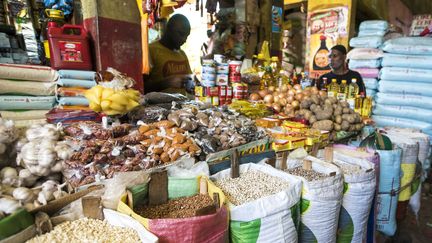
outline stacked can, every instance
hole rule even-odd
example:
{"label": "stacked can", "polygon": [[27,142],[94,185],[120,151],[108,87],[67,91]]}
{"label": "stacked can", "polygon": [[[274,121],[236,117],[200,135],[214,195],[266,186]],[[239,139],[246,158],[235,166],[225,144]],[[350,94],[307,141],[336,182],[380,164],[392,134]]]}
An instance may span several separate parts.
{"label": "stacked can", "polygon": [[202,73],[201,82],[202,86],[207,87],[212,87],[216,86],[216,68],[215,61],[211,59],[205,59],[204,61],[203,59]]}

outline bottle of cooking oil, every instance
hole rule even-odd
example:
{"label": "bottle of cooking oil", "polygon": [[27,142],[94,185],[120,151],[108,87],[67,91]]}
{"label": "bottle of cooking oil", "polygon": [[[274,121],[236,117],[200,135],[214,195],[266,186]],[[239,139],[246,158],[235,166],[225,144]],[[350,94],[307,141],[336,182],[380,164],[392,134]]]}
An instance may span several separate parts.
{"label": "bottle of cooking oil", "polygon": [[279,73],[281,68],[280,67],[279,60],[277,56],[272,56],[271,58],[270,67],[272,68],[272,72],[274,76],[277,76]]}
{"label": "bottle of cooking oil", "polygon": [[346,100],[348,91],[347,81],[346,80],[342,80],[341,85],[339,87],[339,92],[337,94],[337,99],[343,101],[341,100]]}
{"label": "bottle of cooking oil", "polygon": [[348,92],[347,101],[349,104],[351,109],[354,109],[355,105],[355,101],[359,93],[359,87],[357,83],[357,79],[355,78],[354,77],[348,87]]}
{"label": "bottle of cooking oil", "polygon": [[328,80],[327,77],[323,77],[322,82],[321,80],[321,84],[319,80],[317,80],[316,84],[317,82],[317,88],[324,91],[327,91],[328,86],[327,81]]}
{"label": "bottle of cooking oil", "polygon": [[355,104],[354,111],[359,114],[362,115],[362,109],[364,97],[364,92],[361,92],[360,95],[357,95],[355,100]]}
{"label": "bottle of cooking oil", "polygon": [[261,54],[258,54],[257,58],[254,64],[254,67],[255,69],[258,73],[261,78],[264,75],[265,71],[265,60],[264,55],[260,53]]}
{"label": "bottle of cooking oil", "polygon": [[277,87],[282,87],[284,85],[288,85],[290,84],[290,80],[288,76],[286,75],[284,70],[280,70],[279,73],[278,78],[277,76],[278,83]]}
{"label": "bottle of cooking oil", "polygon": [[264,67],[264,73],[261,78],[260,83],[260,90],[263,90],[268,88],[269,87],[274,85],[274,78],[272,74],[272,71],[270,66],[266,66],[268,67]]}
{"label": "bottle of cooking oil", "polygon": [[336,98],[339,91],[339,86],[336,79],[332,79],[332,80],[328,87],[328,97],[334,97]]}
{"label": "bottle of cooking oil", "polygon": [[372,108],[372,97],[370,96],[366,96],[368,97],[364,98],[362,106],[362,117],[364,117],[369,118],[371,114]]}

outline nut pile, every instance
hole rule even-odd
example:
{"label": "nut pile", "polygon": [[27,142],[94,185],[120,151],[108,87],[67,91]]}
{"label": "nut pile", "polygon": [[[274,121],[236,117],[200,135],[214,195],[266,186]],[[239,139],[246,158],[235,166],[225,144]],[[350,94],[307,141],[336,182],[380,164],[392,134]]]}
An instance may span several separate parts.
{"label": "nut pile", "polygon": [[313,170],[306,170],[301,167],[301,166],[296,168],[286,169],[285,172],[286,172],[293,175],[302,177],[306,179],[308,181],[314,181],[322,179],[327,177],[327,175]]}
{"label": "nut pile", "polygon": [[216,186],[222,189],[222,190],[227,196],[229,201],[236,206],[267,196],[277,193],[289,187],[289,183],[281,179],[258,171],[248,171],[240,174],[240,177],[236,178],[224,178],[220,180],[215,181]]}
{"label": "nut pile", "polygon": [[168,201],[167,203],[155,206],[151,206],[137,207],[135,210],[138,214],[146,218],[152,219],[171,218],[187,218],[195,216],[195,212],[199,209],[204,208],[213,204],[213,201],[208,195],[198,194],[197,195],[188,197],[184,197]]}
{"label": "nut pile", "polygon": [[337,165],[341,170],[343,174],[355,174],[361,172],[362,170],[360,166],[348,164],[346,163],[341,163],[336,161],[332,162]]}
{"label": "nut pile", "polygon": [[27,241],[27,243],[39,243],[48,242],[52,243],[71,242],[128,242],[140,242],[140,239],[136,231],[132,229],[109,225],[106,221],[97,220],[95,219],[83,218],[78,220],[65,222],[55,227],[51,232],[38,236]]}

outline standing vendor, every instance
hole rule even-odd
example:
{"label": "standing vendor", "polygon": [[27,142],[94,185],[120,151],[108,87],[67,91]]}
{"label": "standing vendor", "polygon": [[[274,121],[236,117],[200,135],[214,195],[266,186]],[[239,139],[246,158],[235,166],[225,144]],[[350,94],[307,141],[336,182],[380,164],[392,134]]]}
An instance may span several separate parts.
{"label": "standing vendor", "polygon": [[174,14],[168,21],[164,32],[160,40],[152,43],[149,45],[150,73],[148,77],[144,77],[144,89],[146,93],[151,92],[162,92],[186,94],[186,90],[190,92],[193,87],[192,82],[192,74],[188,59],[185,53],[180,48],[185,42],[190,33],[191,28],[188,20],[184,15],[178,14]]}
{"label": "standing vendor", "polygon": [[326,86],[332,82],[332,79],[336,79],[338,84],[341,84],[342,80],[346,80],[348,85],[352,82],[352,79],[356,79],[356,82],[359,87],[359,92],[366,94],[365,86],[361,76],[357,71],[350,70],[347,65],[346,60],[346,56],[347,52],[346,48],[342,45],[336,45],[331,48],[331,51],[329,56],[330,62],[331,72],[327,73],[323,75],[319,78],[319,89],[323,88],[325,77],[327,81]]}

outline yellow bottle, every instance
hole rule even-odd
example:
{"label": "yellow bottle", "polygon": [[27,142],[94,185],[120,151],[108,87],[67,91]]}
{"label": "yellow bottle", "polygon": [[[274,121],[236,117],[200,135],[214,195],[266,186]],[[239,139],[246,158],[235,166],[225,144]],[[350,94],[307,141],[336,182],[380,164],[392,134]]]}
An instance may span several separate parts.
{"label": "yellow bottle", "polygon": [[357,83],[357,79],[353,78],[351,83],[349,84],[348,88],[348,92],[347,101],[349,104],[351,109],[354,109],[355,107],[355,101],[357,97],[359,94],[359,87]]}
{"label": "yellow bottle", "polygon": [[341,85],[339,87],[339,92],[337,94],[337,99],[342,101],[345,100],[346,100],[348,91],[347,81],[346,80],[342,80]]}
{"label": "yellow bottle", "polygon": [[328,86],[328,97],[337,97],[338,92],[339,90],[339,86],[336,79],[332,79],[331,83]]}
{"label": "yellow bottle", "polygon": [[261,78],[260,83],[260,90],[263,90],[268,88],[269,87],[274,85],[274,78],[272,74],[271,69],[270,67],[265,67],[265,69],[264,73]]}
{"label": "yellow bottle", "polygon": [[360,115],[362,115],[362,110],[364,97],[364,93],[363,92],[359,94],[361,95],[357,95],[355,100],[355,104],[354,111]]}
{"label": "yellow bottle", "polygon": [[279,72],[278,79],[278,86],[279,88],[283,86],[284,85],[289,85],[290,83],[289,77],[286,75],[284,70],[280,70]]}
{"label": "yellow bottle", "polygon": [[365,117],[369,118],[371,114],[372,108],[372,97],[370,96],[366,96],[368,97],[364,98],[362,108],[362,117]]}

